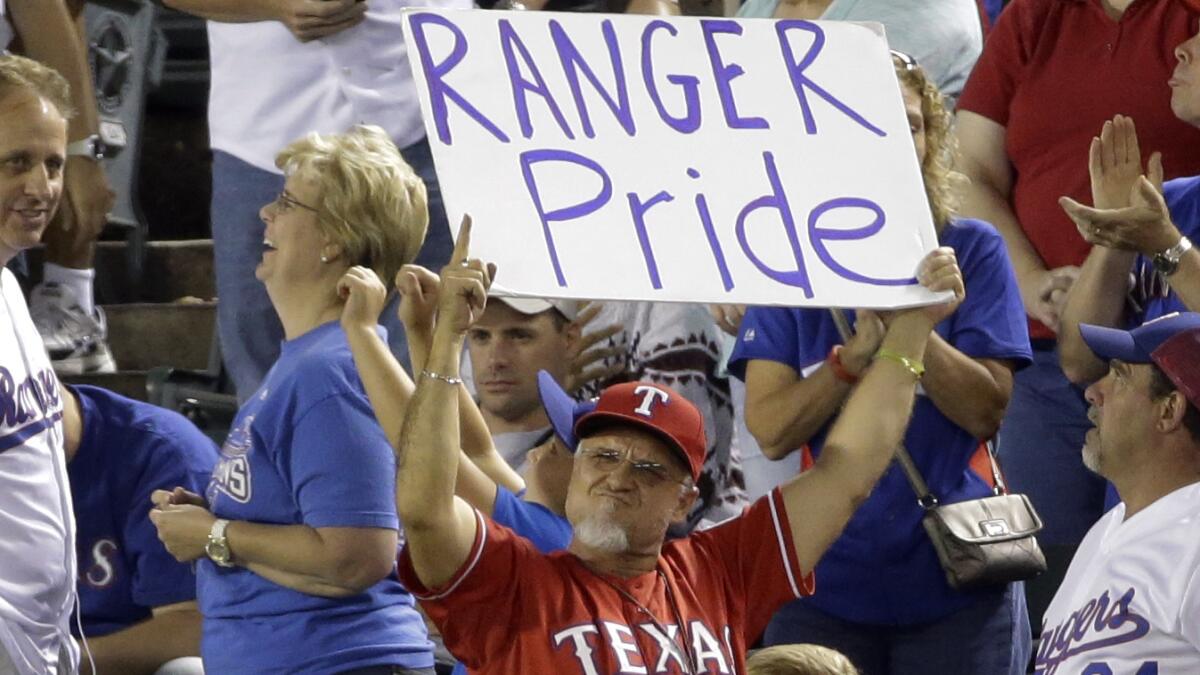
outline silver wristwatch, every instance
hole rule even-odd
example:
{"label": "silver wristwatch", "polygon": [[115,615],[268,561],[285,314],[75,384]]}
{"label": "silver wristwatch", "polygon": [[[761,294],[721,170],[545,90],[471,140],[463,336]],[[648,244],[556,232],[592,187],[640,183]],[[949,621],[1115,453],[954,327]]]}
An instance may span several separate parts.
{"label": "silver wristwatch", "polygon": [[1192,244],[1188,238],[1183,236],[1177,244],[1153,256],[1152,261],[1153,267],[1165,277],[1169,277],[1177,271],[1179,266],[1180,261],[1183,255],[1192,248]]}
{"label": "silver wristwatch", "polygon": [[205,548],[205,553],[217,565],[223,567],[233,567],[232,556],[226,535],[226,529],[230,522],[225,519],[217,519],[212,525]]}
{"label": "silver wristwatch", "polygon": [[98,134],[93,134],[80,140],[67,144],[67,156],[78,156],[85,157],[96,160],[103,159],[106,155],[107,146]]}

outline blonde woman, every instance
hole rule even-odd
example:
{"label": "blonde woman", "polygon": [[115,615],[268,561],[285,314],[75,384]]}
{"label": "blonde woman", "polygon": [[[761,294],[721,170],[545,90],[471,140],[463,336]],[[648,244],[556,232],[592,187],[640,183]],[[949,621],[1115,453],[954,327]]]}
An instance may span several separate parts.
{"label": "blonde woman", "polygon": [[204,497],[181,491],[156,493],[152,518],[167,549],[180,560],[198,560],[198,599],[205,618],[201,652],[208,672],[432,673],[432,649],[412,599],[392,574],[397,544],[393,452],[368,403],[339,320],[343,306],[337,282],[351,266],[362,265],[389,279],[419,251],[428,222],[425,189],[382,129],[362,125],[343,135],[310,135],[284,149],[275,160],[286,176],[285,189],[259,212],[266,226],[262,257],[255,274],[264,285],[286,333],[280,357],[239,412]]}

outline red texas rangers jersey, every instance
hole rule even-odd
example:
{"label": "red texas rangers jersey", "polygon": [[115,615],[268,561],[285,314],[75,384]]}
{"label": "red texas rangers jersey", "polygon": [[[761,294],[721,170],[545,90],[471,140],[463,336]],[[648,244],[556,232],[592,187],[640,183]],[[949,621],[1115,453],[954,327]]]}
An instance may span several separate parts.
{"label": "red texas rangers jersey", "polygon": [[778,489],[749,507],[741,516],[716,527],[665,545],[655,570],[630,579],[600,575],[584,567],[578,558],[566,551],[542,555],[529,542],[480,514],[476,539],[466,564],[442,589],[427,590],[418,582],[406,549],[400,557],[400,575],[442,633],[447,648],[467,666],[470,673],[541,673],[597,675],[613,673],[688,673],[693,662],[697,673],[742,673],[747,646],[759,637],[775,610],[785,602],[813,592],[813,576],[802,576],[796,561],[790,528]]}

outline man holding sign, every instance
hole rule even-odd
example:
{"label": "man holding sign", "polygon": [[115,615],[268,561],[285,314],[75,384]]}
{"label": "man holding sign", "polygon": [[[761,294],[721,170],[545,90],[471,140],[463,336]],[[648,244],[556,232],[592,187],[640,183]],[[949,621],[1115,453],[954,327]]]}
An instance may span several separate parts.
{"label": "man holding sign", "polygon": [[567,497],[567,515],[576,533],[568,551],[545,555],[454,496],[459,450],[458,406],[459,356],[466,331],[483,310],[496,267],[467,257],[470,238],[469,219],[461,230],[451,264],[443,270],[438,323],[428,361],[406,415],[397,468],[397,505],[408,540],[399,560],[401,577],[440,629],[448,647],[474,673],[611,673],[620,671],[731,672],[742,669],[746,652],[778,605],[814,591],[810,572],[885,469],[905,429],[931,328],[954,311],[964,296],[961,274],[952,251],[940,248],[925,258],[917,275],[927,290],[952,292],[950,302],[898,312],[883,338],[881,350],[829,436],[830,451],[811,469],[757,502],[742,515],[713,529],[665,544],[668,524],[685,516],[694,498],[705,443],[701,416],[691,403],[661,385],[629,383],[604,389],[594,410],[574,420],[579,444]]}

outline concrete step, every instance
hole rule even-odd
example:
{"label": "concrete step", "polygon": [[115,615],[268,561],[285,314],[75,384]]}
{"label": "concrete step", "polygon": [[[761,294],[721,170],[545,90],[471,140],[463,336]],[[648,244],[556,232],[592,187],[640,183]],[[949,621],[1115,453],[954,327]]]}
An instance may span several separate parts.
{"label": "concrete step", "polygon": [[174,303],[136,303],[104,306],[108,321],[108,342],[120,370],[144,371],[157,366],[166,366],[189,369],[203,369],[207,367],[214,334],[216,303],[211,301]]}
{"label": "concrete step", "polygon": [[71,384],[86,384],[104,388],[115,392],[121,395],[138,400],[146,400],[147,396],[146,384],[147,370],[126,370],[114,373],[61,376],[62,381]]}
{"label": "concrete step", "polygon": [[[97,271],[96,288],[97,299],[105,304],[148,302],[170,302],[187,296],[209,300],[216,296],[213,263],[212,241],[208,239],[148,242],[145,250],[144,275],[140,290],[134,288],[126,277],[128,267],[127,244],[123,241],[101,241],[96,246],[95,267]],[[39,247],[29,251],[30,269],[34,283],[40,282],[44,249]]]}

